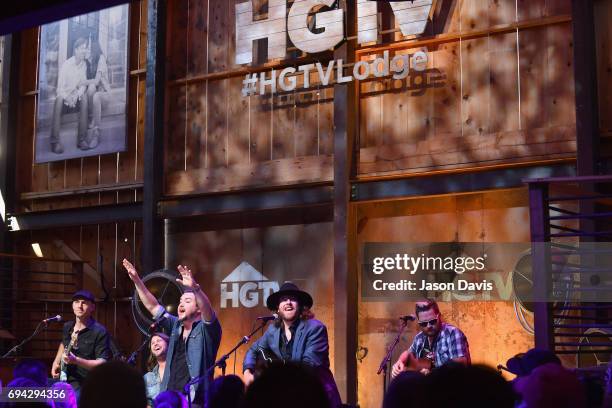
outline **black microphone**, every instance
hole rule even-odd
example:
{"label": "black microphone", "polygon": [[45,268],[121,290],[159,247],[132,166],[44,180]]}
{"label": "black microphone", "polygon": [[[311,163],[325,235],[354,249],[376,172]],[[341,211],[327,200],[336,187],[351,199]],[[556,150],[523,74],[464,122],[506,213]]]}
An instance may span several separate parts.
{"label": "black microphone", "polygon": [[268,322],[274,320],[278,318],[278,314],[274,313],[272,315],[268,316],[261,316],[256,318],[256,320],[259,320],[264,322]]}
{"label": "black microphone", "polygon": [[56,316],[45,319],[42,322],[46,324],[50,322],[61,322],[62,320],[62,319],[61,315],[56,315]]}
{"label": "black microphone", "polygon": [[415,315],[404,315],[406,316],[402,316],[398,319],[405,321],[403,322],[412,321],[416,320],[416,319]]}
{"label": "black microphone", "polygon": [[163,314],[160,318],[152,323],[149,328],[151,330],[149,331],[154,331],[160,324],[162,322],[167,318],[167,314]]}
{"label": "black microphone", "polygon": [[506,371],[512,374],[517,375],[511,371],[506,367],[500,364],[498,364],[496,368],[497,368],[497,370],[501,373],[502,370]]}

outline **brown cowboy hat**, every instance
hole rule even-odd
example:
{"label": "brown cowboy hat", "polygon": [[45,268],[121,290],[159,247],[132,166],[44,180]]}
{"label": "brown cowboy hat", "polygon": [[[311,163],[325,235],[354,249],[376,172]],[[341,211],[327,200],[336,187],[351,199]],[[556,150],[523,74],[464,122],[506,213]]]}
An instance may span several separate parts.
{"label": "brown cowboy hat", "polygon": [[294,296],[298,299],[298,303],[302,306],[307,308],[311,308],[313,304],[313,300],[310,294],[301,290],[294,284],[290,282],[285,282],[280,288],[280,290],[272,294],[267,298],[266,305],[271,311],[276,311],[280,302],[281,297],[286,296]]}

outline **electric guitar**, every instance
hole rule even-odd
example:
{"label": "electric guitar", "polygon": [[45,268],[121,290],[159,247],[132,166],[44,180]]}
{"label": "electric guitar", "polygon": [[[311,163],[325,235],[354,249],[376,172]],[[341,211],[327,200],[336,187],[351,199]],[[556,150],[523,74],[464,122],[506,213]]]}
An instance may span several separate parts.
{"label": "electric guitar", "polygon": [[[73,330],[70,342],[66,348],[65,347],[64,355],[69,355],[74,348],[74,350],[78,349],[78,339],[79,331]],[[60,381],[67,382],[67,368],[62,357],[60,368]]]}

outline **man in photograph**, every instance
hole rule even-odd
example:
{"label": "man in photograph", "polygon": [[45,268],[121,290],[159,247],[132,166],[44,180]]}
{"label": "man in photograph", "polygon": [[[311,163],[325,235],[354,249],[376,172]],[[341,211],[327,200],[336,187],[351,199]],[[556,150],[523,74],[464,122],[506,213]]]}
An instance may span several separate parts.
{"label": "man in photograph", "polygon": [[87,140],[88,116],[88,99],[85,95],[87,88],[87,65],[86,58],[88,51],[86,38],[79,38],[74,42],[73,49],[73,56],[66,60],[62,65],[59,71],[58,79],[57,94],[53,109],[52,125],[50,139],[50,147],[52,152],[56,154],[63,154],[64,148],[60,140],[61,120],[63,114],[78,112],[77,147],[82,150],[86,150],[90,148]]}

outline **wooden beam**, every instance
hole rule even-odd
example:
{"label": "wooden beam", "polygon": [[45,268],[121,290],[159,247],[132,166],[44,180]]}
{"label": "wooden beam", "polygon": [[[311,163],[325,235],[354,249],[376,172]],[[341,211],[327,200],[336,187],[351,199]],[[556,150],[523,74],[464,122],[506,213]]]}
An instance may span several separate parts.
{"label": "wooden beam", "polygon": [[549,247],[550,235],[548,200],[548,183],[529,183],[530,224],[531,240],[532,244],[533,296],[535,343],[536,348],[554,351],[554,339],[552,313],[552,304],[545,301],[551,285],[551,263]]}
{"label": "wooden beam", "polygon": [[385,50],[393,50],[415,48],[453,42],[461,40],[463,41],[467,40],[487,37],[498,34],[505,34],[528,29],[567,23],[572,21],[571,15],[559,15],[550,17],[533,19],[490,27],[486,29],[436,35],[416,40],[406,40],[383,46],[377,46],[363,47],[356,52],[358,56],[381,52]]}
{"label": "wooden beam", "polygon": [[139,203],[124,203],[122,204],[104,205],[76,208],[63,209],[46,211],[27,212],[14,214],[7,212],[7,219],[12,216],[11,226],[14,222],[18,223],[12,231],[20,231],[57,228],[72,226],[100,224],[106,224],[115,222],[132,221],[140,220],[142,216],[142,205]]}
{"label": "wooden beam", "polygon": [[476,173],[461,173],[446,175],[445,174],[412,178],[379,180],[354,183],[353,201],[382,201],[397,198],[472,192],[494,189],[502,189],[520,187],[524,186],[525,180],[540,177],[571,176],[575,175],[575,168],[573,164],[554,165],[527,167],[505,168]]}
{"label": "wooden beam", "polygon": [[599,139],[599,128],[597,84],[597,69],[596,46],[593,0],[572,0],[573,44],[576,118],[577,158],[577,176],[587,176],[597,174]]}
{"label": "wooden beam", "polygon": [[[354,262],[354,254],[351,249],[356,238],[351,232],[351,209],[350,204],[351,196],[350,181],[354,168],[353,163],[356,115],[355,110],[356,103],[354,82],[334,85],[334,88],[334,216],[334,360],[335,378],[343,401],[349,404],[357,404],[357,364],[356,360],[357,342],[357,273],[351,269],[351,262]],[[345,42],[334,52],[334,58],[352,62],[355,55],[350,44]],[[347,36],[354,34],[356,17],[353,12],[353,8],[346,8],[348,1],[342,0],[339,5],[347,10],[346,17]]]}
{"label": "wooden beam", "polygon": [[143,182],[130,182],[126,183],[118,183],[100,184],[93,186],[86,186],[50,191],[20,193],[20,199],[23,201],[32,200],[36,200],[69,196],[98,193],[107,192],[113,192],[129,190],[138,190],[143,188]]}
{"label": "wooden beam", "polygon": [[98,273],[98,271],[92,267],[89,263],[83,260],[80,255],[62,240],[54,240],[53,242],[56,247],[61,250],[64,254],[70,261],[80,263],[81,265],[82,272],[86,274],[91,279],[96,283],[101,277]]}
{"label": "wooden beam", "polygon": [[13,252],[12,243],[6,222],[8,213],[14,211],[16,202],[16,141],[14,135],[15,130],[18,126],[17,119],[18,92],[17,86],[19,79],[19,62],[20,34],[5,36],[3,40],[2,55],[0,55],[1,72],[0,97],[0,198],[2,202],[3,224],[0,228],[0,251]]}
{"label": "wooden beam", "polygon": [[164,112],[165,51],[166,33],[166,0],[147,0],[148,11],[147,50],[147,65],[145,99],[144,181],[143,192],[143,208],[142,269],[145,274],[163,267],[163,225],[158,216],[157,206],[161,196],[163,187],[163,135],[165,127],[163,120]]}
{"label": "wooden beam", "polygon": [[173,200],[165,200],[160,202],[160,214],[162,218],[175,218],[217,214],[222,214],[293,208],[301,208],[331,203],[334,195],[333,187],[328,185],[292,188],[281,190],[269,190],[220,194],[191,197],[183,197]]}
{"label": "wooden beam", "polygon": [[[364,47],[354,51],[358,56],[381,52],[385,50],[391,50],[415,48],[471,39],[483,38],[497,34],[504,34],[521,30],[540,28],[552,25],[568,23],[572,21],[570,15],[561,15],[540,19],[536,19],[496,26],[483,30],[478,30],[447,34],[441,34],[428,37],[421,37],[417,40],[411,39],[381,46]],[[280,70],[286,67],[313,63],[327,60],[324,55],[318,54],[314,56],[308,55],[290,60],[274,60],[252,67],[244,67],[211,73],[191,76],[168,81],[167,86],[174,87],[242,76],[249,74],[263,72],[273,69]],[[344,43],[350,43],[348,47],[355,48],[357,37],[349,35]],[[345,67],[352,67],[346,61],[344,61]],[[381,35],[388,32],[382,30]],[[395,29],[390,32],[400,31]]]}

